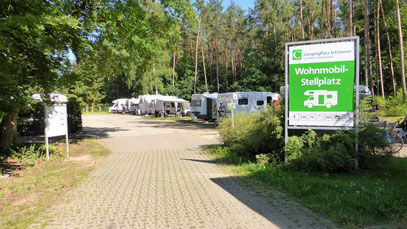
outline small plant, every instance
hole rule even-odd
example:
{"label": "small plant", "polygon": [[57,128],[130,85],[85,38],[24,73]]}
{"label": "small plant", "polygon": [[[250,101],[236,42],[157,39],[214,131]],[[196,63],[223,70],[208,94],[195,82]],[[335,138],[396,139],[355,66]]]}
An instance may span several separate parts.
{"label": "small plant", "polygon": [[[23,164],[27,166],[31,166],[34,165],[36,161],[44,158],[46,154],[46,148],[45,144],[39,143],[13,143],[13,144],[10,148],[9,156],[8,157],[12,158],[16,158],[20,160]],[[61,150],[52,145],[49,145],[49,150],[50,154],[58,155],[62,155],[62,154]]]}

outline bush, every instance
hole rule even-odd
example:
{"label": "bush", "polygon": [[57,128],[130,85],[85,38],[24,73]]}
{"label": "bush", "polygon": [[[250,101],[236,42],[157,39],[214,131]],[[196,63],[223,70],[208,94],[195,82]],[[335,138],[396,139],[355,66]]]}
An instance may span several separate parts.
{"label": "bush", "polygon": [[309,172],[339,173],[348,172],[354,169],[358,165],[359,168],[369,169],[381,167],[389,161],[393,153],[389,143],[386,139],[386,134],[382,128],[369,124],[361,128],[358,137],[359,143],[358,152],[356,152],[355,145],[355,136],[353,131],[350,132],[338,131],[330,135],[326,134],[319,136],[315,132],[311,130],[299,137],[295,136],[289,138],[286,148],[289,164],[289,168],[300,171]]}
{"label": "bush", "polygon": [[272,154],[272,158],[278,160],[283,160],[284,156],[284,135],[282,122],[283,116],[275,112],[276,111],[269,106],[266,110],[258,113],[246,114],[238,114],[234,116],[235,123],[235,127],[233,131],[232,127],[231,118],[224,119],[218,126],[222,142],[233,151],[237,152],[241,156],[253,158],[259,154]]}
{"label": "bush", "polygon": [[68,103],[67,103],[68,123],[68,131],[70,134],[73,133],[77,133],[81,131],[82,131],[82,108],[80,102],[76,97],[69,97]]}
{"label": "bush", "polygon": [[401,88],[397,93],[395,97],[390,96],[385,99],[377,95],[374,99],[374,103],[379,106],[380,110],[380,114],[384,116],[393,116],[391,117],[399,116],[403,116],[407,114],[407,103],[404,103]]}
{"label": "bush", "polygon": [[[34,165],[37,160],[39,160],[43,159],[46,155],[46,145],[43,143],[29,143],[15,142],[10,146],[8,154],[6,157],[15,158],[19,159],[23,165],[30,166]],[[49,152],[51,156],[51,154],[58,155],[62,155],[62,151],[54,146],[53,145],[49,145]]]}

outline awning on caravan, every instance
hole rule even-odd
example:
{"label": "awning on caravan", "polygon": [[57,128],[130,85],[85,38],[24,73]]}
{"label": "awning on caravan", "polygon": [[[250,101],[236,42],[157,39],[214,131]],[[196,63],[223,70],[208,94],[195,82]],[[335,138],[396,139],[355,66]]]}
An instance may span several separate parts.
{"label": "awning on caravan", "polygon": [[217,101],[218,100],[217,97],[215,97],[210,95],[208,96],[204,96],[207,98]]}

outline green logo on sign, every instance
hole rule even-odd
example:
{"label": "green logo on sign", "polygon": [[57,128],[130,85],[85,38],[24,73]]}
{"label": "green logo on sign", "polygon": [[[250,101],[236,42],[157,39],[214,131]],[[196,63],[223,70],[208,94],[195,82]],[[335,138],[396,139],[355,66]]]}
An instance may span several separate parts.
{"label": "green logo on sign", "polygon": [[302,50],[293,50],[292,54],[293,56],[293,60],[301,60],[302,58]]}

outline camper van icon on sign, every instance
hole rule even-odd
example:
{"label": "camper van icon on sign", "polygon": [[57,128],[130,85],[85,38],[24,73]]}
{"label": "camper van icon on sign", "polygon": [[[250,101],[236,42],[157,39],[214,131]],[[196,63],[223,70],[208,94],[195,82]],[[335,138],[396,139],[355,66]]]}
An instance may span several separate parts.
{"label": "camper van icon on sign", "polygon": [[338,93],[337,91],[317,90],[309,90],[304,92],[304,96],[309,96],[307,100],[303,102],[305,107],[306,105],[308,108],[312,108],[314,106],[324,106],[329,109],[333,106],[337,105],[338,97]]}

